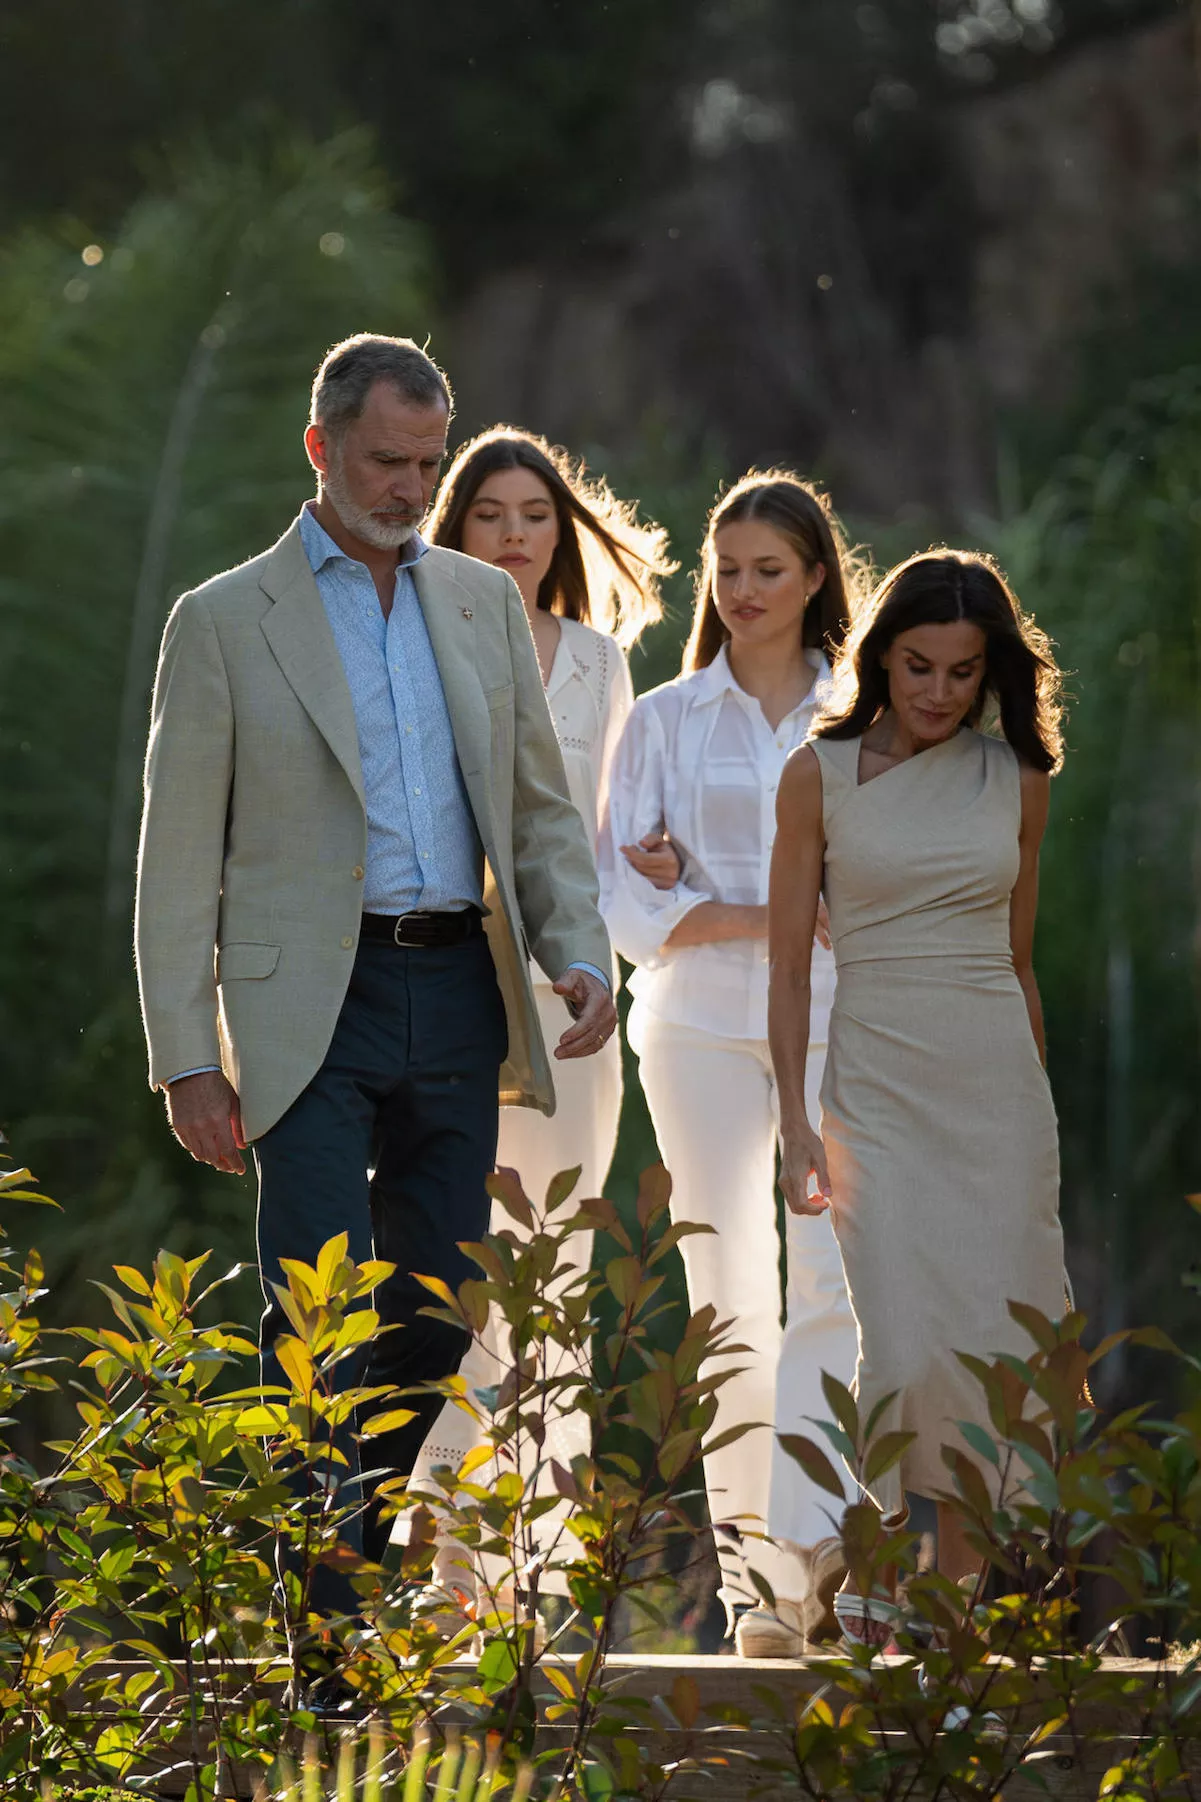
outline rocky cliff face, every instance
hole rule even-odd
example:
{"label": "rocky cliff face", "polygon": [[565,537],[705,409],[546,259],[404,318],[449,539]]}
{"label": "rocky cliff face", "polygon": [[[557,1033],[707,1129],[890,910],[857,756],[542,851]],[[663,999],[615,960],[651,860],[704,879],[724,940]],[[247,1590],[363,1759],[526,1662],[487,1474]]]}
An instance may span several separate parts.
{"label": "rocky cliff face", "polygon": [[600,445],[622,457],[635,451],[651,420],[688,442],[718,442],[731,471],[779,460],[822,473],[844,506],[882,517],[912,512],[944,519],[993,504],[996,409],[1067,389],[1075,340],[1103,297],[1120,296],[1126,273],[1140,256],[1192,256],[1186,200],[1198,153],[1197,66],[1192,24],[1179,17],[1061,58],[1012,89],[947,103],[937,123],[940,166],[920,184],[898,182],[892,201],[862,194],[843,158],[807,132],[803,115],[753,109],[729,82],[697,99],[692,160],[651,202],[621,206],[588,248],[549,244],[544,259],[490,278],[456,312],[450,353],[465,428],[503,419],[536,427],[570,446]]}

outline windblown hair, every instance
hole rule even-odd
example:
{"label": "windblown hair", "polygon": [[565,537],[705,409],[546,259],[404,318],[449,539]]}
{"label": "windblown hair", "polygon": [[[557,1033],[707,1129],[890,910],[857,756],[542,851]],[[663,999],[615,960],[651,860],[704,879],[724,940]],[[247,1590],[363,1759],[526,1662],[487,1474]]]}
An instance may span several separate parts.
{"label": "windblown hair", "polygon": [[718,616],[715,597],[717,569],[716,534],[726,525],[756,520],[773,528],[792,546],[807,568],[822,563],[826,576],[804,612],[802,644],[822,649],[832,660],[846,634],[866,580],[866,565],[859,552],[849,549],[843,530],[825,494],[789,470],[776,469],[764,472],[751,470],[713,506],[708,519],[701,566],[697,577],[692,628],[683,654],[682,673],[690,673],[710,665],[730,635]]}
{"label": "windblown hair", "polygon": [[986,637],[985,673],[966,722],[974,727],[995,711],[1002,733],[1019,757],[1039,771],[1054,772],[1063,764],[1062,679],[1049,638],[1022,609],[997,564],[985,554],[939,549],[913,556],[886,574],[846,639],[836,665],[833,694],[813,724],[812,734],[841,740],[861,736],[889,706],[888,673],[880,659],[900,634],[923,625],[967,621],[979,627]]}
{"label": "windblown hair", "polygon": [[445,406],[449,416],[454,406],[449,381],[433,360],[412,340],[362,332],[330,347],[317,372],[312,389],[310,419],[337,438],[361,414],[371,388],[381,380],[391,385],[403,399],[419,407]]}
{"label": "windblown hair", "polygon": [[535,474],[547,488],[555,510],[559,536],[548,572],[539,587],[538,608],[589,625],[612,635],[625,650],[632,646],[647,627],[663,617],[659,582],[678,567],[667,555],[665,530],[638,522],[634,508],[618,500],[602,480],[589,477],[583,466],[536,434],[500,425],[475,437],[459,450],[442,483],[424,535],[434,544],[461,551],[466,516],[484,481],[500,471],[523,469]]}

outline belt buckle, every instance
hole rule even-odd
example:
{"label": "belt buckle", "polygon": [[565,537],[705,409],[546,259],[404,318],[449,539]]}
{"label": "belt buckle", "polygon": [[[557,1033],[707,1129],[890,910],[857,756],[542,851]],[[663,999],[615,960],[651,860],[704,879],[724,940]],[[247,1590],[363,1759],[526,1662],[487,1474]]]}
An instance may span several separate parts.
{"label": "belt buckle", "polygon": [[393,930],[394,943],[399,948],[421,948],[425,941],[419,937],[414,939],[403,936],[404,929],[408,921],[420,921],[423,917],[420,912],[410,912],[398,917]]}

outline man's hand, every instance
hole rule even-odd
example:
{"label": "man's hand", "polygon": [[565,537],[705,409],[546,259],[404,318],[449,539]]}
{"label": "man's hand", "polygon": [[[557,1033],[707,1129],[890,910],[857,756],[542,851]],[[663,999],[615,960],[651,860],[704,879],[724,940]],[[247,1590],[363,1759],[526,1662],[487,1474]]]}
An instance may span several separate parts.
{"label": "man's hand", "polygon": [[559,1060],[594,1055],[611,1036],[617,1026],[617,1014],[610,991],[598,978],[584,970],[571,969],[553,986],[554,992],[565,999],[576,1017],[562,1035],[553,1055]]}
{"label": "man's hand", "polygon": [[230,1173],[243,1174],[246,1166],[240,1153],[245,1149],[238,1096],[224,1075],[217,1070],[180,1078],[166,1089],[166,1103],[169,1121],[175,1136],[196,1160]]}

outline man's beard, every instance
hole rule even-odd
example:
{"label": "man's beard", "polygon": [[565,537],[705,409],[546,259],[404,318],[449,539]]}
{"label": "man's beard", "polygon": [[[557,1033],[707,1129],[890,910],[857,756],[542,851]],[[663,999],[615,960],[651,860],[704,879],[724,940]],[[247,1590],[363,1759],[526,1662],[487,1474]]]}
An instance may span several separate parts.
{"label": "man's beard", "polygon": [[351,496],[345,481],[340,456],[330,458],[322,480],[322,489],[345,528],[364,543],[381,550],[398,549],[410,540],[420,524],[421,514],[415,513],[403,520],[384,520],[358,505]]}

